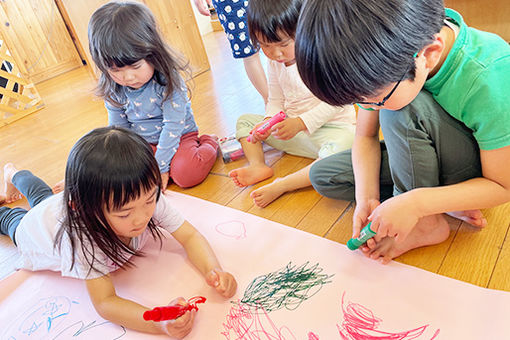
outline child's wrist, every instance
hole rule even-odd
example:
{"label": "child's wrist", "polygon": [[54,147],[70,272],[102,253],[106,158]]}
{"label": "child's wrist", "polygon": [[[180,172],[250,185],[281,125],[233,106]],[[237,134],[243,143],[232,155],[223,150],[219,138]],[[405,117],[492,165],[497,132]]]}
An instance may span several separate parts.
{"label": "child's wrist", "polygon": [[301,117],[296,117],[297,120],[300,126],[300,131],[308,131],[308,129],[306,125]]}
{"label": "child's wrist", "polygon": [[425,210],[424,203],[425,203],[422,197],[423,190],[419,189],[421,188],[417,188],[402,194],[407,198],[408,204],[410,207],[414,207],[415,213],[419,218],[421,218],[425,216],[432,215],[426,211]]}

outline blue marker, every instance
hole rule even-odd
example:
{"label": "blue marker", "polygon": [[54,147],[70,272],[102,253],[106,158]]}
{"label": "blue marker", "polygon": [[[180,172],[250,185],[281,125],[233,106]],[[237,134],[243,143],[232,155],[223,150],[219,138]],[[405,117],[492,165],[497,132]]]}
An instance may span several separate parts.
{"label": "blue marker", "polygon": [[377,234],[376,233],[370,229],[371,223],[370,221],[360,232],[360,233],[359,237],[355,239],[351,238],[347,243],[347,247],[351,250],[355,250],[357,249],[368,240]]}

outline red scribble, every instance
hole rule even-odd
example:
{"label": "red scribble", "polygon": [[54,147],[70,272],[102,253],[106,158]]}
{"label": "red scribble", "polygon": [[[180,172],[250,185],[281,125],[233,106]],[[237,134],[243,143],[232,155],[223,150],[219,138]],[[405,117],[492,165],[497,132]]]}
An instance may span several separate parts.
{"label": "red scribble", "polygon": [[239,221],[228,221],[230,222],[226,222],[218,224],[215,228],[218,233],[224,236],[236,239],[237,240],[246,238],[246,230],[245,225],[243,222]]}
{"label": "red scribble", "polygon": [[318,336],[319,335],[314,334],[313,332],[309,332],[308,335],[308,340],[320,340]]}
{"label": "red scribble", "polygon": [[[344,316],[344,321],[341,325],[337,325],[340,334],[343,340],[408,340],[415,339],[421,336],[430,325],[426,325],[415,329],[398,333],[392,333],[375,330],[379,327],[382,320],[374,316],[372,311],[359,304],[353,303],[349,303],[345,309],[344,302],[345,292],[342,297],[342,308]],[[438,329],[430,340],[434,340],[440,331],[440,330]]]}
{"label": "red scribble", "polygon": [[252,306],[242,303],[239,300],[234,303],[229,312],[223,325],[225,331],[221,333],[226,339],[233,340],[287,340],[296,339],[289,329],[285,326],[278,328],[270,318],[267,312],[262,307],[256,306]]}

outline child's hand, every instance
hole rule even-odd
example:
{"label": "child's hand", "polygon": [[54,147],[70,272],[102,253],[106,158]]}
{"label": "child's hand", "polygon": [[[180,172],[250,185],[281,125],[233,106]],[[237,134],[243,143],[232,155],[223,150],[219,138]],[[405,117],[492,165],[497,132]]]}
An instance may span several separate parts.
{"label": "child's hand", "polygon": [[[169,320],[158,322],[158,324],[161,328],[163,332],[170,336],[178,339],[182,339],[191,332],[196,312],[195,310],[191,310],[193,311],[188,311],[183,315],[173,320]],[[184,306],[188,303],[184,298],[180,297],[171,301],[168,305],[172,305],[179,304]]]}
{"label": "child's hand", "polygon": [[250,142],[253,143],[253,144],[258,142],[263,141],[268,138],[271,134],[271,129],[269,129],[264,133],[261,134],[261,133],[256,132],[258,128],[266,123],[266,122],[269,118],[264,120],[255,126],[250,132]]}
{"label": "child's hand", "polygon": [[406,239],[409,234],[418,222],[419,218],[423,217],[417,207],[418,205],[411,201],[410,191],[387,200],[373,210],[369,217],[372,222],[371,229],[377,233],[376,240],[377,241],[387,236],[394,237],[396,242],[401,242]]}
{"label": "child's hand", "polygon": [[304,123],[301,118],[297,117],[298,118],[288,118],[281,122],[274,125],[271,130],[274,137],[281,140],[288,140],[294,137],[298,133],[307,129]]}
{"label": "child's hand", "polygon": [[353,231],[352,238],[356,238],[360,235],[360,231],[369,221],[369,217],[372,212],[376,207],[380,205],[379,201],[375,199],[372,199],[364,201],[357,201],[355,210],[353,218]]}
{"label": "child's hand", "polygon": [[207,284],[215,288],[218,293],[227,298],[231,298],[235,293],[237,289],[237,283],[234,277],[229,273],[218,269],[214,269],[207,274],[206,279]]}
{"label": "child's hand", "polygon": [[164,192],[167,188],[169,180],[169,172],[165,172],[167,173],[161,173],[162,183],[161,191]]}
{"label": "child's hand", "polygon": [[[205,5],[203,0],[194,0],[196,6],[198,10],[202,15],[206,16],[210,16],[210,13],[208,9]],[[206,0],[206,3],[210,6],[208,7],[212,7],[212,1],[210,0]]]}

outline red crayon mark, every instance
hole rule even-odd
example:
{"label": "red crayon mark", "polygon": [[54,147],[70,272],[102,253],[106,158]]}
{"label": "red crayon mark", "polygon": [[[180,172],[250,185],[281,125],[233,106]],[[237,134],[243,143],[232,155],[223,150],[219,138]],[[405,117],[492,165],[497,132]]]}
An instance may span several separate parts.
{"label": "red crayon mark", "polygon": [[[380,326],[382,320],[374,316],[371,310],[359,304],[353,303],[349,303],[345,309],[344,302],[345,292],[342,297],[342,308],[344,315],[344,321],[341,325],[337,325],[340,334],[343,340],[407,340],[416,339],[422,335],[429,326],[427,325],[410,330],[397,333],[384,332],[376,329]],[[440,330],[438,329],[430,340],[435,339]]]}
{"label": "red crayon mark", "polygon": [[319,340],[319,339],[318,335],[314,334],[313,332],[309,332],[308,335],[308,340]]}
{"label": "red crayon mark", "polygon": [[144,320],[149,321],[149,320],[156,321],[172,320],[177,318],[183,315],[188,311],[194,310],[198,310],[197,304],[206,302],[206,297],[198,296],[189,299],[186,305],[179,305],[179,304],[154,308],[154,309],[144,312],[143,316]]}
{"label": "red crayon mark", "polygon": [[226,339],[233,340],[296,340],[296,338],[286,326],[278,328],[270,318],[267,312],[262,307],[256,306],[252,306],[242,303],[238,300],[236,301],[226,317],[226,320],[223,324],[224,332],[222,332]]}
{"label": "red crayon mark", "polygon": [[220,234],[227,237],[233,238],[237,240],[246,238],[246,228],[244,223],[240,221],[234,221],[236,220],[232,221],[226,222],[216,225],[215,230]]}

